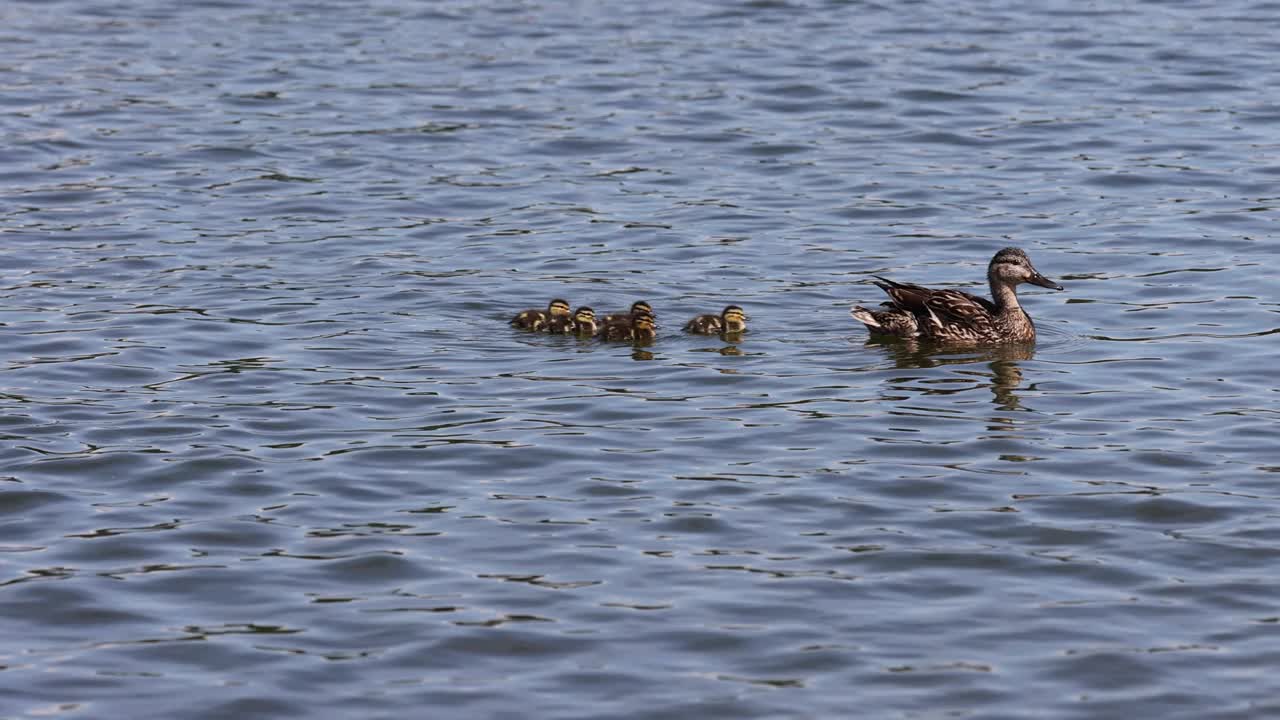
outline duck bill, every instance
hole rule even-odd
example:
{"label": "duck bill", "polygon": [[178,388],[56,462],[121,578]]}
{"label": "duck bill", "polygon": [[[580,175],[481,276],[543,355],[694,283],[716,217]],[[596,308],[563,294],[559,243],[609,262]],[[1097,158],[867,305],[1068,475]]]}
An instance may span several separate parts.
{"label": "duck bill", "polygon": [[1038,286],[1061,291],[1065,289],[1062,286],[1037,272],[1027,281],[1030,283]]}

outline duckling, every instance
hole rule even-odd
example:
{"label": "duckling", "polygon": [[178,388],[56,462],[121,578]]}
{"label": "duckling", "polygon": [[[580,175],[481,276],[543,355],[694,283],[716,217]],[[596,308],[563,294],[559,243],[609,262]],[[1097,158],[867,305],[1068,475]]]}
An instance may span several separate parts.
{"label": "duckling", "polygon": [[[566,313],[562,313],[551,316],[546,325],[547,332],[554,334],[575,334],[577,330],[577,313],[582,310],[581,308],[572,315]],[[591,312],[591,308],[586,308],[587,312]]]}
{"label": "duckling", "polygon": [[534,331],[546,330],[550,328],[550,324],[553,319],[562,316],[569,317],[571,312],[570,304],[565,300],[557,298],[552,300],[545,311],[534,309],[522,311],[513,318],[510,324],[518,328]]}
{"label": "duckling", "polygon": [[718,315],[707,314],[698,316],[690,320],[685,326],[685,331],[698,334],[739,333],[745,331],[747,317],[741,307],[736,305],[729,305]]}
{"label": "duckling", "polygon": [[574,328],[572,332],[580,337],[592,337],[597,333],[598,327],[595,314],[592,308],[585,306],[578,308],[574,315]]}
{"label": "duckling", "polygon": [[604,318],[603,322],[607,324],[613,321],[629,321],[631,317],[642,313],[646,313],[656,318],[652,308],[646,301],[641,300],[633,303],[629,311],[625,312],[621,311],[614,313],[607,314]]}
{"label": "duckling", "polygon": [[641,312],[632,316],[620,315],[611,320],[608,317],[600,327],[600,336],[606,340],[632,341],[641,342],[653,340],[656,336],[656,319],[651,313]]}

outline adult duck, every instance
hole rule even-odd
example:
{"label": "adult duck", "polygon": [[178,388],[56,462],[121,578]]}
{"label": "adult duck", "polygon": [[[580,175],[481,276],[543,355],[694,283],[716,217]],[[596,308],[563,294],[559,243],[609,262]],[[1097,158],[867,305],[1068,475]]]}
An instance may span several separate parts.
{"label": "adult duck", "polygon": [[877,276],[875,284],[887,293],[891,302],[882,303],[886,310],[869,310],[860,306],[851,307],[852,316],[864,324],[873,335],[921,339],[941,344],[970,346],[1009,343],[1032,343],[1036,336],[1034,323],[1019,303],[1016,291],[1018,284],[1027,283],[1062,291],[1062,286],[1038,273],[1023,250],[1009,246],[996,253],[988,266],[987,276],[992,296],[991,300],[955,289],[933,289],[893,281]]}

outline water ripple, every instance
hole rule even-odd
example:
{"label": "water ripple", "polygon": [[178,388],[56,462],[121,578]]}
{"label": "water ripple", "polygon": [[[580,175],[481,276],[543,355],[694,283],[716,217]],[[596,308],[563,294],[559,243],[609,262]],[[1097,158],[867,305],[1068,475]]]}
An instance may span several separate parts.
{"label": "water ripple", "polygon": [[[387,717],[434,705],[477,716],[758,717],[969,715],[1023,716],[1029,691],[1052,716],[1262,717],[1276,712],[1269,563],[1276,558],[1273,345],[1271,125],[1268,7],[906,6],[799,2],[519,5],[380,2],[326,7],[206,2],[151,8],[62,3],[56,16],[16,3],[1,8],[7,146],[0,150],[0,328],[5,332],[0,451],[0,587],[10,608],[2,690],[12,713],[214,717],[334,714]],[[882,299],[870,275],[981,292],[987,259],[1004,245],[1023,246],[1065,293],[1022,292],[1040,333],[1036,347],[959,352],[868,339],[846,308]],[[645,346],[517,332],[507,318],[555,297],[609,312],[644,297],[658,309],[661,336]],[[685,318],[733,303],[747,307],[752,330],[733,341],[679,332]]]}

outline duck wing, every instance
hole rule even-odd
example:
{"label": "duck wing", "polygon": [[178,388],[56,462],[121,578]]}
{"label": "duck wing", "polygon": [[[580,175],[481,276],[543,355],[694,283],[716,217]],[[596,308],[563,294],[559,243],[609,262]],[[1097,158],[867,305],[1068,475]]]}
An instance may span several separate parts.
{"label": "duck wing", "polygon": [[963,291],[948,289],[932,291],[926,302],[926,307],[943,320],[967,325],[989,323],[994,316],[996,309],[995,304],[984,298]]}
{"label": "duck wing", "polygon": [[927,314],[927,303],[934,290],[917,285],[896,282],[879,276],[873,276],[876,280],[875,284],[883,290],[890,298],[892,307],[916,314]]}
{"label": "duck wing", "polygon": [[995,334],[994,320],[996,311],[996,305],[989,300],[963,291],[951,289],[936,290],[916,285],[895,282],[877,276],[878,284],[891,298],[893,307],[910,313],[918,319],[922,334],[929,335],[941,340],[963,340]]}

